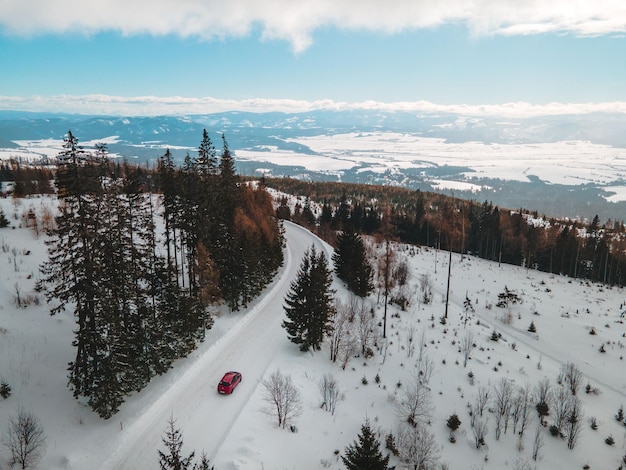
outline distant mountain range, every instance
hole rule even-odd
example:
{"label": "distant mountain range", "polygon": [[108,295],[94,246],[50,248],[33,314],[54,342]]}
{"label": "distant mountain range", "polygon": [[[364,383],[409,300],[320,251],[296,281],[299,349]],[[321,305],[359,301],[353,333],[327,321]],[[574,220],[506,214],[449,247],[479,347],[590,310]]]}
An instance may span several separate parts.
{"label": "distant mountain range", "polygon": [[[338,172],[310,165],[308,157],[332,157],[311,144],[318,136],[377,133],[407,134],[421,138],[437,139],[446,144],[459,144],[475,142],[492,145],[531,145],[576,141],[611,147],[622,152],[626,147],[626,115],[605,113],[525,118],[475,117],[456,114],[368,111],[364,110],[339,111],[322,110],[300,113],[268,113],[228,112],[202,115],[134,117],[97,116],[0,111],[0,157],[14,156],[35,159],[38,155],[49,156],[55,152],[40,150],[59,148],[59,144],[69,129],[83,143],[105,141],[111,154],[141,163],[154,162],[168,147],[179,162],[188,153],[193,156],[200,142],[203,129],[207,129],[218,150],[222,147],[221,137],[223,133],[235,154],[238,171],[243,174],[254,174],[263,171],[272,175],[396,185],[425,190],[445,190],[434,182],[433,178],[445,178],[451,181],[466,181],[474,169],[470,161],[463,164],[438,163],[432,159],[423,164],[398,165],[391,169],[358,160],[357,152],[344,152],[343,162],[348,154],[353,165]],[[490,201],[505,207],[526,207],[549,215],[590,218],[597,214],[603,219],[626,219],[626,203],[608,202],[602,186],[607,184],[606,177],[600,185],[584,181],[579,184],[554,184],[543,174],[529,174],[525,182],[481,174],[471,189],[460,187],[453,190],[456,196]],[[622,184],[626,171],[620,166],[614,170],[615,176],[609,183]],[[269,154],[294,155],[279,161],[255,156]],[[384,161],[387,150],[383,147],[368,154]],[[612,163],[602,163],[606,170]]]}

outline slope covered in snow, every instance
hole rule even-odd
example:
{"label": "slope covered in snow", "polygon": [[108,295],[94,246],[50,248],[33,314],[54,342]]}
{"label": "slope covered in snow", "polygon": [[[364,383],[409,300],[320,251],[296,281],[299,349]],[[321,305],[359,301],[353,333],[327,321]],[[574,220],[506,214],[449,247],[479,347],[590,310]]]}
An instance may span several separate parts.
{"label": "slope covered in snow", "polygon": [[[305,250],[313,243],[330,253],[330,248],[302,228],[286,223],[287,249],[283,268],[264,294],[244,311],[222,312],[198,350],[123,404],[119,413],[105,422],[74,399],[66,386],[66,367],[73,355],[71,344],[74,321],[68,312],[49,317],[43,296],[34,291],[39,265],[46,255],[43,236],[23,227],[21,215],[31,208],[40,213],[54,202],[44,197],[17,201],[0,198],[0,206],[13,225],[0,231],[0,380],[11,384],[12,396],[0,402],[0,436],[5,434],[8,419],[20,406],[39,417],[47,438],[47,449],[39,469],[157,469],[157,453],[170,416],[183,433],[185,453],[206,451],[216,469],[291,469],[344,468],[339,457],[354,439],[367,418],[384,443],[386,435],[407,425],[399,406],[411,385],[420,382],[428,390],[429,416],[422,424],[435,438],[440,462],[452,469],[537,469],[618,468],[626,451],[626,427],[614,417],[626,400],[626,377],[623,373],[626,328],[622,318],[626,297],[624,290],[495,263],[456,254],[452,258],[448,319],[443,325],[449,253],[407,246],[395,246],[396,258],[408,263],[410,276],[404,292],[411,301],[405,312],[392,304],[387,311],[387,338],[382,338],[383,304],[375,292],[364,302],[375,317],[372,358],[354,355],[345,369],[330,362],[327,344],[319,353],[302,353],[290,342],[280,325],[284,317],[283,300]],[[549,431],[555,413],[546,418],[548,427],[539,426],[536,411],[523,437],[515,434],[511,420],[498,440],[495,434],[496,414],[486,409],[482,418],[488,427],[484,445],[477,449],[469,411],[482,389],[493,393],[503,379],[510,379],[514,389],[527,384],[532,389],[545,378],[556,392],[561,365],[572,363],[584,374],[577,395],[583,408],[581,435],[572,451],[563,437],[552,437]],[[279,429],[264,397],[262,381],[277,369],[291,376],[302,397],[302,413],[294,422],[297,432]],[[320,379],[330,372],[338,382],[341,397],[334,415],[321,408]],[[217,395],[216,385],[224,371],[241,370],[244,380],[232,396]],[[523,302],[503,308],[495,306],[505,287],[515,292]],[[470,331],[476,345],[465,368],[460,343]],[[462,422],[453,444],[445,421],[455,412]],[[432,301],[424,304],[422,287],[426,278],[432,285]],[[336,295],[346,304],[351,299],[339,281],[335,280]],[[532,460],[536,434],[541,442],[537,461]],[[7,456],[0,445],[0,469],[5,467]],[[404,464],[394,456],[390,461],[400,469]],[[469,297],[475,312],[463,307]],[[15,306],[17,294],[27,307]],[[597,430],[590,428],[591,418],[595,418]],[[614,445],[604,443],[610,435],[614,438]],[[527,331],[532,321],[537,331]],[[495,330],[498,341],[491,339]]]}

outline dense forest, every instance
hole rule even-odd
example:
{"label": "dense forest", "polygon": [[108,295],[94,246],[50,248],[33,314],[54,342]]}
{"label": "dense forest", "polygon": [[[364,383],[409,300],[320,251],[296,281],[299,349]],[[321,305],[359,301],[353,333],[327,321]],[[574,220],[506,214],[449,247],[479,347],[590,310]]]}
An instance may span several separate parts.
{"label": "dense forest", "polygon": [[337,231],[353,230],[365,234],[389,237],[401,242],[450,250],[504,263],[519,265],[548,272],[620,286],[626,282],[625,231],[624,222],[609,220],[602,224],[597,215],[590,221],[549,219],[529,210],[521,209],[502,209],[487,201],[481,202],[464,200],[436,193],[410,190],[398,187],[324,182],[309,182],[285,178],[280,179],[266,178],[264,184],[284,193],[303,196],[306,200],[292,211],[284,199],[276,211],[280,218],[291,219],[308,227],[335,245]]}
{"label": "dense forest", "polygon": [[121,162],[111,163],[105,145],[97,145],[94,151],[85,151],[71,132],[67,133],[54,176],[47,170],[5,165],[3,175],[12,170],[15,183],[13,195],[17,197],[36,192],[47,193],[53,176],[58,199],[58,214],[48,229],[48,259],[41,267],[42,276],[38,288],[44,291],[53,315],[65,309],[71,310],[76,320],[74,341],[75,357],[68,367],[69,385],[77,399],[85,400],[100,416],[107,418],[116,413],[125,396],[146,386],[151,378],[168,370],[176,359],[190,353],[212,325],[212,312],[222,303],[233,311],[253,300],[273,277],[282,262],[283,236],[269,194],[260,185],[244,184],[234,170],[233,159],[225,139],[219,157],[205,130],[196,157],[188,156],[180,169],[174,165],[169,150],[159,159],[157,169],[147,169]]}

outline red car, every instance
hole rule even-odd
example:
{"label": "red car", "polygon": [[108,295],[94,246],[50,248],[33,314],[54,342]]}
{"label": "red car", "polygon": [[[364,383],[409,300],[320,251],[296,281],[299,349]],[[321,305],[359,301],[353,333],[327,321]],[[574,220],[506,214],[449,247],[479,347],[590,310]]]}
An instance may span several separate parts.
{"label": "red car", "polygon": [[237,385],[242,381],[242,377],[241,373],[233,371],[228,371],[223,377],[219,383],[217,389],[220,394],[231,394]]}

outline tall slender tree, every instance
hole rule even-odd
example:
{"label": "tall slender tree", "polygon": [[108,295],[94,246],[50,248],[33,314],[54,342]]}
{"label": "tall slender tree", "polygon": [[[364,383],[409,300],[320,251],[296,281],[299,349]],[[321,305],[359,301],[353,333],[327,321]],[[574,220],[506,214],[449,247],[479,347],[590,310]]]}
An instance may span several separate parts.
{"label": "tall slender tree", "polygon": [[372,280],[373,269],[367,258],[367,254],[365,246],[361,237],[354,230],[348,229],[340,233],[337,238],[337,247],[332,256],[335,272],[339,278],[346,282],[347,286],[352,292],[361,297],[366,297],[373,287]]}
{"label": "tall slender tree", "polygon": [[332,281],[331,272],[328,267],[326,257],[323,251],[317,252],[314,244],[304,255],[296,280],[292,281],[289,291],[285,299],[285,310],[288,320],[282,321],[291,341],[300,345],[300,351],[319,350],[324,337],[332,330],[332,317],[334,313],[331,285]]}

